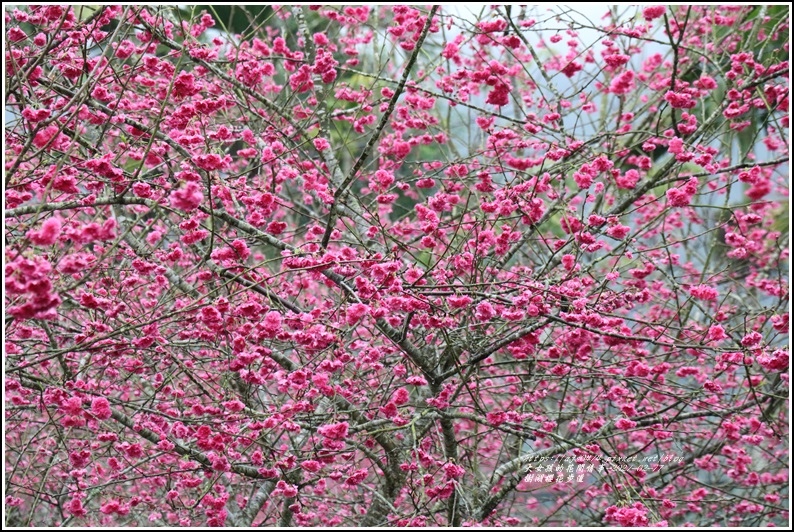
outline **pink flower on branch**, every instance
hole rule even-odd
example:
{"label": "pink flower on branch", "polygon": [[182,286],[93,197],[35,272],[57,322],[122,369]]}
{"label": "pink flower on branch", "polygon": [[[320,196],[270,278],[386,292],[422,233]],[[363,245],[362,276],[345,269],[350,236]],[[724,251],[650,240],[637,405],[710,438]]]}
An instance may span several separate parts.
{"label": "pink flower on branch", "polygon": [[171,204],[174,208],[189,212],[194,210],[200,205],[204,198],[201,185],[195,182],[186,182],[183,187],[171,193],[170,198]]}
{"label": "pink flower on branch", "polygon": [[[234,15],[161,6],[17,6],[6,11],[5,280],[7,522],[35,526],[448,526],[651,526],[784,524],[780,494],[787,490],[788,312],[788,228],[781,221],[789,192],[789,82],[786,46],[788,10],[738,5],[643,6],[612,11],[582,28],[575,12],[495,4],[473,14],[439,6],[237,6]],[[565,494],[543,500],[543,490]]]}

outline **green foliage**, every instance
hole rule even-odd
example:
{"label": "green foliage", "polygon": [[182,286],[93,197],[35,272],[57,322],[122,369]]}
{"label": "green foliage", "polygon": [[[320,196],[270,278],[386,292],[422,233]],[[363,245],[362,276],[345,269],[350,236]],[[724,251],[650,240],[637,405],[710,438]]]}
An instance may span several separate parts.
{"label": "green foliage", "polygon": [[273,23],[274,10],[268,4],[250,5],[218,4],[216,5],[199,5],[183,8],[186,12],[198,13],[205,11],[214,17],[216,24],[216,29],[233,35],[240,34],[245,39],[260,31],[262,27]]}

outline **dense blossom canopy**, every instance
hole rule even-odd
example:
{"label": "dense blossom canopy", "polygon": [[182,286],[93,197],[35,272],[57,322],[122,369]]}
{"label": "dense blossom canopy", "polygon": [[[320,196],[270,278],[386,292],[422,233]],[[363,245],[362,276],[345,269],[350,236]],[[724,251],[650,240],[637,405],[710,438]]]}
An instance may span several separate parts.
{"label": "dense blossom canopy", "polygon": [[787,6],[619,6],[590,18],[566,8],[484,7],[477,16],[438,6],[90,7],[48,5],[11,8],[5,12],[5,525],[34,526],[465,525],[781,525],[788,521],[788,329],[789,15]]}

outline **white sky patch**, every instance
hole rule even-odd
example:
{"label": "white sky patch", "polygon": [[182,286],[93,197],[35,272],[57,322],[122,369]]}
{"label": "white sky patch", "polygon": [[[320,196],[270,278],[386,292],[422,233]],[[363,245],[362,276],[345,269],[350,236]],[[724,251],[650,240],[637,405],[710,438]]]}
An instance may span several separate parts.
{"label": "white sky patch", "polygon": [[[604,25],[604,15],[609,12],[610,6],[603,4],[579,4],[575,6],[554,4],[541,4],[539,5],[527,5],[524,9],[526,19],[534,19],[538,22],[531,30],[546,39],[558,32],[567,29],[568,22],[573,21],[583,26],[588,27],[598,28]],[[452,13],[474,24],[485,14],[487,18],[495,16],[497,12],[490,9],[490,4],[460,4],[445,4],[442,9],[444,13]],[[584,28],[579,30],[579,37],[584,45],[591,44],[603,36],[603,32],[595,29]],[[614,10],[630,19],[639,8],[635,6],[611,6]],[[509,5],[511,9],[511,17],[517,24],[522,11],[521,5]],[[549,46],[558,51],[564,51],[566,47],[565,42]],[[502,13],[507,5],[501,5]],[[559,21],[554,20],[559,17]]]}

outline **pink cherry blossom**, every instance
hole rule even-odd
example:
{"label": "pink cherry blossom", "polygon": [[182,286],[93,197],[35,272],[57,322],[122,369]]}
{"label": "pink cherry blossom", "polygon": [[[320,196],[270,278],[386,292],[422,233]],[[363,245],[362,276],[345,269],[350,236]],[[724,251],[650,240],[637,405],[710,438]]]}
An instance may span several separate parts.
{"label": "pink cherry blossom", "polygon": [[785,222],[790,188],[789,10],[778,5],[645,5],[606,10],[586,23],[566,6],[486,5],[474,13],[443,5],[239,5],[228,18],[218,9],[148,5],[16,5],[5,11],[6,120],[4,182],[4,349],[6,524],[18,527],[409,527],[785,526],[789,483],[789,229]]}
{"label": "pink cherry blossom", "polygon": [[203,193],[200,184],[193,182],[187,182],[183,187],[171,193],[170,197],[171,205],[175,208],[188,212],[195,210],[201,203],[204,199]]}
{"label": "pink cherry blossom", "polygon": [[656,6],[649,6],[643,9],[643,16],[645,20],[650,21],[660,17],[665,13],[667,7],[658,5]]}

